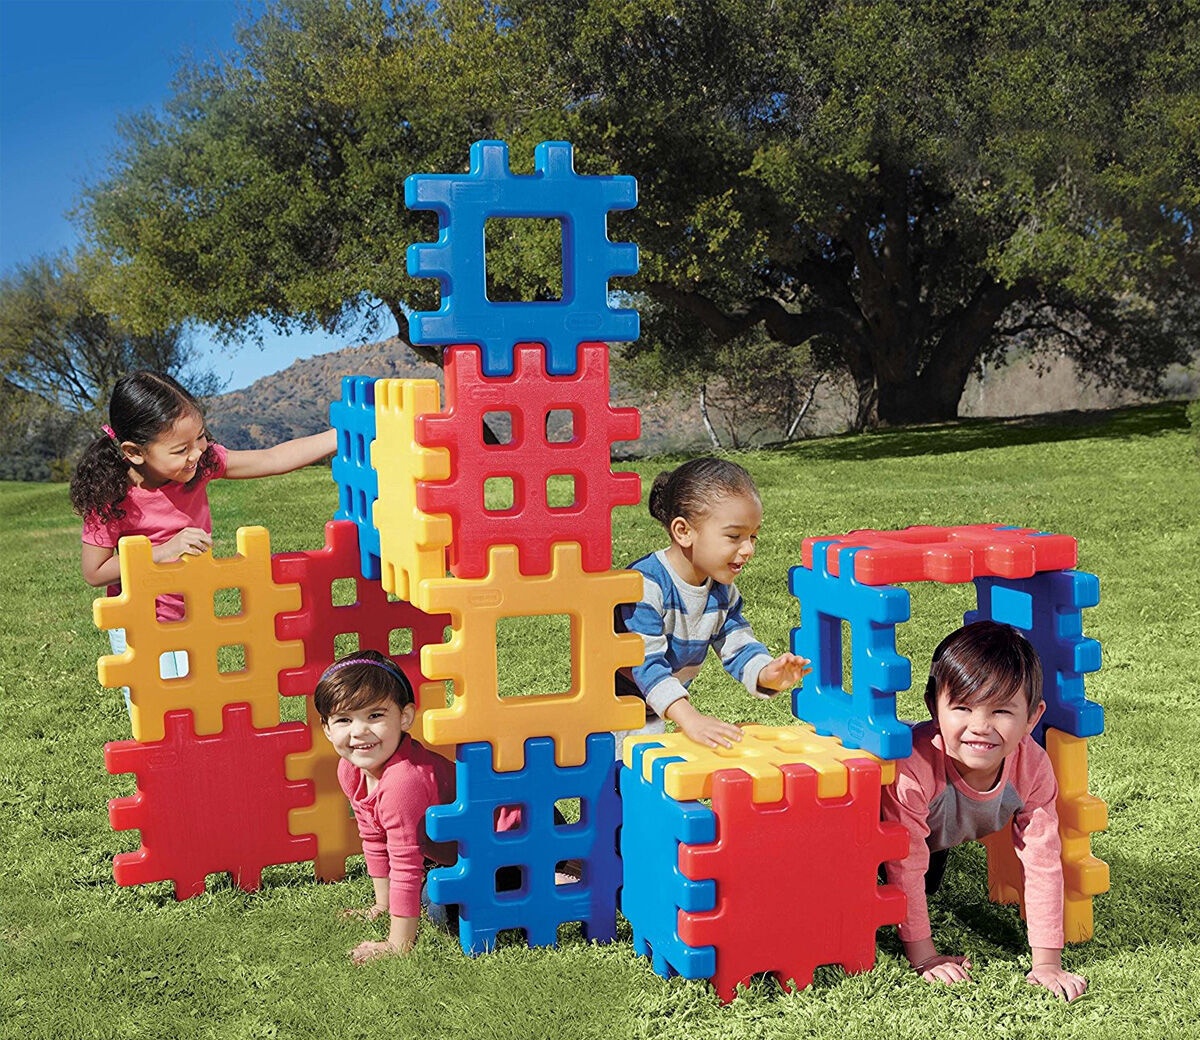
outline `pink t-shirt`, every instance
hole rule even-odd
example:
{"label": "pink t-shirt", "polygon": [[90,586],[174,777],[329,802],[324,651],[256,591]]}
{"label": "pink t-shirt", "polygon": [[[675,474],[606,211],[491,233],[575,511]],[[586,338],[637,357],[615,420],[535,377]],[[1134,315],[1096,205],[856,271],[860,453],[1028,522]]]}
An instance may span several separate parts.
{"label": "pink t-shirt", "polygon": [[[187,527],[197,527],[211,534],[212,528],[211,514],[207,494],[207,486],[210,481],[224,476],[227,468],[227,448],[213,443],[212,448],[217,460],[217,467],[198,480],[187,485],[174,482],[149,490],[133,484],[118,505],[126,514],[119,519],[102,522],[95,512],[89,512],[83,519],[82,541],[93,546],[116,549],[121,537],[133,535],[146,535],[154,546],[162,544]],[[171,595],[156,598],[156,615],[159,621],[175,621],[184,617],[185,610],[183,597]],[[108,596],[119,595],[122,587],[118,583],[107,586]]]}
{"label": "pink t-shirt", "polygon": [[905,943],[931,938],[924,879],[930,852],[950,848],[1010,826],[1024,876],[1024,899],[1030,947],[1061,949],[1064,941],[1061,847],[1056,806],[1057,784],[1048,755],[1031,737],[1026,736],[1004,762],[999,779],[991,790],[980,793],[965,783],[946,753],[935,725],[930,721],[914,727],[912,756],[897,763],[897,780],[882,791],[882,817],[902,823],[910,834],[910,850],[906,859],[886,863],[889,882],[900,885],[907,898],[907,915],[899,930]]}

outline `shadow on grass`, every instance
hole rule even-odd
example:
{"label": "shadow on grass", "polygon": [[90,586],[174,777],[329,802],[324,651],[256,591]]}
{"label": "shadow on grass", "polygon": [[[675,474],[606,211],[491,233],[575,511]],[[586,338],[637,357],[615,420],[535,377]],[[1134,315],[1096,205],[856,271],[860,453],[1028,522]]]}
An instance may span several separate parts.
{"label": "shadow on grass", "polygon": [[[1094,938],[1071,946],[1077,950],[1092,947],[1105,953],[1133,951],[1148,944],[1191,941],[1188,922],[1194,920],[1200,899],[1195,879],[1200,876],[1200,854],[1166,860],[1108,853],[1111,879],[1111,891],[1094,897]],[[929,900],[935,940],[946,951],[972,948],[979,952],[989,948],[1000,954],[1020,957],[1028,954],[1027,930],[1016,905],[991,903],[986,896],[986,860],[982,846],[974,843],[952,851],[943,888]],[[903,951],[896,929],[881,929],[878,939],[879,951],[903,957]]]}
{"label": "shadow on grass", "polygon": [[864,461],[890,458],[941,454],[1101,437],[1116,440],[1154,436],[1188,427],[1184,402],[1169,402],[1137,407],[1099,411],[1074,411],[1009,419],[967,419],[938,424],[835,437],[772,447],[803,455],[807,458],[834,461]]}

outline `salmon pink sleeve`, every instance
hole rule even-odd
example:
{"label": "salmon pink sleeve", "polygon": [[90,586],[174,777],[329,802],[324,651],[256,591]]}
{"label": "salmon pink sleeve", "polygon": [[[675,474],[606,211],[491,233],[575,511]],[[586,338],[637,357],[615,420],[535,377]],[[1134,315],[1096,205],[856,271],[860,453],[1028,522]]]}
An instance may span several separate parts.
{"label": "salmon pink sleeve", "polygon": [[914,742],[914,752],[909,758],[897,763],[896,781],[882,789],[881,812],[883,819],[901,823],[909,834],[909,852],[904,859],[885,862],[888,881],[900,887],[906,898],[906,915],[899,927],[900,938],[907,943],[931,938],[931,932],[925,888],[925,877],[929,864],[929,850],[926,839],[929,835],[929,805],[940,789],[932,764],[921,754],[921,750],[930,748],[931,744]]}
{"label": "salmon pink sleeve", "polygon": [[1027,737],[1022,745],[1013,781],[1025,803],[1013,819],[1013,839],[1024,877],[1024,904],[1030,947],[1061,949],[1064,944],[1063,906],[1064,902],[1060,839],[1056,803],[1058,788],[1048,754]]}

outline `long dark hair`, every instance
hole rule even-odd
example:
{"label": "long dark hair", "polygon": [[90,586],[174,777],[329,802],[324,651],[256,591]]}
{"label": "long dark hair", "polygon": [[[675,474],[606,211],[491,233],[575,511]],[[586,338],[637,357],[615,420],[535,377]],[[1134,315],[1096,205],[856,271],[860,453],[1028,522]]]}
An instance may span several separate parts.
{"label": "long dark hair", "polygon": [[[121,377],[114,386],[109,405],[109,425],[113,434],[104,431],[89,444],[77,465],[70,484],[70,499],[75,512],[82,516],[94,512],[102,522],[120,519],[125,512],[118,507],[130,488],[129,463],[120,446],[126,441],[145,446],[172,426],[182,416],[191,412],[203,418],[203,411],[194,397],[171,376],[140,369]],[[217,467],[217,459],[211,443],[200,458],[192,484]]]}

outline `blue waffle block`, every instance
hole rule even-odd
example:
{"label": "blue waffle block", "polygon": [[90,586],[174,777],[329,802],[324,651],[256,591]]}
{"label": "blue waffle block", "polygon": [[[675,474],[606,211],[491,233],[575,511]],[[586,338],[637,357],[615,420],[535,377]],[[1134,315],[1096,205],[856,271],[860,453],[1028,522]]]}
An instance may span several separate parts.
{"label": "blue waffle block", "polygon": [[338,435],[338,449],[332,460],[332,476],[339,489],[339,506],[332,519],[353,521],[357,525],[360,551],[360,569],[364,579],[375,580],[381,577],[380,535],[373,521],[373,508],[378,496],[378,477],[369,455],[376,433],[374,377],[348,376],[342,379],[342,398],[331,403],[330,420]]}
{"label": "blue waffle block", "polygon": [[[907,590],[892,586],[870,586],[855,581],[853,558],[859,549],[845,548],[839,552],[839,577],[828,572],[826,540],[813,544],[813,568],[798,566],[789,569],[790,590],[799,601],[803,624],[792,630],[791,650],[812,661],[812,669],[800,688],[793,691],[793,714],[813,725],[820,735],[836,735],[847,748],[861,748],[883,759],[902,759],[912,753],[911,729],[896,718],[896,693],[911,686],[911,663],[896,651],[896,625],[910,618],[910,599]],[[850,626],[852,691],[845,690],[842,680],[842,621]]]}
{"label": "blue waffle block", "polygon": [[632,926],[634,952],[650,956],[653,970],[666,979],[674,973],[690,979],[711,978],[716,972],[715,946],[691,947],[678,936],[678,911],[704,912],[716,908],[716,885],[714,880],[694,881],[684,876],[679,869],[679,848],[681,844],[710,844],[716,840],[716,816],[698,801],[680,802],[667,796],[662,785],[667,764],[683,760],[675,756],[654,759],[651,782],[643,779],[642,758],[648,748],[662,748],[661,744],[650,742],[635,746],[633,767],[620,769],[619,781],[623,810],[620,844],[625,879],[621,894],[621,910]]}
{"label": "blue waffle block", "polygon": [[[610,306],[608,278],[637,274],[637,247],[630,243],[612,243],[607,236],[607,211],[633,209],[637,200],[636,180],[629,176],[582,176],[574,172],[572,146],[565,142],[543,142],[535,148],[535,174],[514,176],[509,167],[507,145],[500,141],[476,141],[471,147],[468,174],[413,174],[405,180],[405,202],[410,209],[437,212],[440,238],[434,243],[415,243],[408,248],[408,273],[414,277],[434,277],[441,281],[441,305],[437,312],[415,312],[408,317],[411,342],[436,345],[477,344],[481,346],[485,376],[510,376],[514,370],[513,347],[522,341],[545,344],[549,375],[570,375],[576,372],[578,344],[585,341],[630,341],[640,334],[637,311]],[[486,295],[485,225],[489,218],[557,219],[562,222],[562,298],[556,302],[491,302]]]}
{"label": "blue waffle block", "polygon": [[1104,715],[1102,706],[1085,698],[1084,675],[1101,668],[1100,642],[1082,635],[1082,610],[1099,603],[1099,583],[1096,576],[1079,570],[1046,571],[1020,580],[985,577],[975,579],[979,608],[964,615],[965,623],[989,619],[1021,629],[1039,653],[1044,674],[1043,695],[1047,708],[1033,736],[1042,744],[1047,726],[1080,738],[1092,737],[1104,732]]}
{"label": "blue waffle block", "polygon": [[[616,894],[621,882],[621,864],[615,847],[622,814],[615,778],[614,735],[596,732],[587,738],[587,759],[582,766],[558,767],[552,737],[538,737],[525,740],[525,767],[515,772],[497,773],[493,767],[493,749],[489,742],[464,743],[457,748],[456,803],[429,808],[426,817],[428,835],[435,842],[458,842],[459,856],[455,866],[434,868],[427,879],[432,902],[459,905],[460,913],[459,935],[463,951],[474,954],[494,948],[500,930],[522,929],[530,945],[556,945],[559,924],[579,921],[588,939],[610,941],[616,937]],[[582,878],[576,883],[555,885],[556,864],[570,860],[582,863]],[[520,827],[504,831],[495,830],[497,809],[516,806],[522,811]],[[580,820],[569,825],[555,814],[556,801],[577,798],[580,803]]]}

